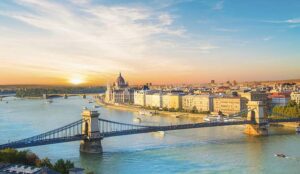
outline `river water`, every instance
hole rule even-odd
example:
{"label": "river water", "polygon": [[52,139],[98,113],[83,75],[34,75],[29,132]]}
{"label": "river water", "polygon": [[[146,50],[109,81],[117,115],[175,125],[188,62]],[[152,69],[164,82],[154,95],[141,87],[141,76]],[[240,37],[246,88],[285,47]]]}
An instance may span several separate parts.
{"label": "river water", "polygon": [[[223,127],[192,129],[166,132],[165,136],[163,137],[156,133],[151,133],[107,138],[102,141],[104,153],[100,155],[79,154],[79,142],[73,142],[49,145],[30,148],[30,150],[42,157],[48,157],[53,161],[61,158],[72,160],[76,166],[85,168],[88,171],[93,171],[98,174],[111,174],[118,173],[131,174],[140,173],[144,174],[157,173],[260,173],[300,173],[300,135],[296,135],[293,129],[274,128],[270,129],[271,135],[267,137],[251,137],[243,134],[244,126],[231,126],[227,127]],[[53,103],[47,104],[42,100],[22,100],[11,97],[7,98],[0,102],[0,144],[19,139],[25,138],[57,128],[80,119],[80,114],[84,106],[90,107],[94,106],[80,97],[70,97],[67,99],[60,98],[54,99]],[[102,118],[131,124],[136,116],[134,113],[107,109],[102,107],[98,109]],[[142,117],[143,124],[155,124],[155,125],[197,122],[197,119],[182,119],[154,116],[152,117]],[[286,159],[274,157],[274,153],[283,153],[290,156]]]}

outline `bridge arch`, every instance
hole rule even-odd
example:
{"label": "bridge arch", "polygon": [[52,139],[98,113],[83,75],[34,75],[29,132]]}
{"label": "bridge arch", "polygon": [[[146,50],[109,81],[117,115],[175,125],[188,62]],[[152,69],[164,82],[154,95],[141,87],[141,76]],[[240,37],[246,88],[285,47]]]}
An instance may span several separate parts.
{"label": "bridge arch", "polygon": [[264,109],[265,105],[260,101],[249,101],[247,105],[248,109],[248,111],[249,111],[247,116],[247,120],[251,121],[255,121],[257,123],[263,122],[265,118],[265,113]]}
{"label": "bridge arch", "polygon": [[81,129],[82,135],[83,133],[85,137],[84,138],[81,142],[80,145],[80,150],[81,152],[90,153],[102,153],[102,149],[101,140],[102,138],[100,134],[100,131],[98,123],[98,116],[100,115],[97,111],[93,111],[86,109],[82,112],[82,119],[86,123],[82,124],[82,131]]}
{"label": "bridge arch", "polygon": [[246,126],[245,133],[251,135],[267,135],[268,133],[265,123],[266,118],[265,117],[265,113],[264,109],[265,105],[260,101],[249,101],[247,105],[248,107],[248,111],[247,120],[252,122],[252,124],[247,124]]}
{"label": "bridge arch", "polygon": [[89,125],[87,121],[86,121],[84,125],[84,132],[83,132],[85,136],[88,136]]}
{"label": "bridge arch", "polygon": [[250,113],[250,120],[254,122],[256,119],[256,112],[253,110],[251,110]]}

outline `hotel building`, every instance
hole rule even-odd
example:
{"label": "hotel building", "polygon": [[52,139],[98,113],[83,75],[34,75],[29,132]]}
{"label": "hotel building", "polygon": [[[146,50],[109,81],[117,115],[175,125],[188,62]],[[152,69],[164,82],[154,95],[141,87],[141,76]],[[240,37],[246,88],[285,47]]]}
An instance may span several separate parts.
{"label": "hotel building", "polygon": [[162,96],[162,107],[165,108],[172,109],[170,108],[177,109],[182,109],[182,95],[180,94],[176,94],[168,93],[170,94],[166,94]]}
{"label": "hotel building", "polygon": [[214,98],[213,101],[213,111],[215,112],[219,112],[219,111],[226,115],[231,114],[237,113],[239,112],[247,109],[247,101],[245,98],[237,97],[221,97],[219,98]]}
{"label": "hotel building", "polygon": [[187,111],[191,111],[196,109],[199,112],[209,111],[209,112],[213,111],[213,96],[209,95],[184,95],[186,96],[182,96],[182,109]]}

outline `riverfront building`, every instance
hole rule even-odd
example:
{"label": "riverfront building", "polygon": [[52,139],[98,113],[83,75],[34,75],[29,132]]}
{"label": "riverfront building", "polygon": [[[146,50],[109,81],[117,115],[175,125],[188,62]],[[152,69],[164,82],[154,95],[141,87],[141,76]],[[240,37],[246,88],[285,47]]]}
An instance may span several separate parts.
{"label": "riverfront building", "polygon": [[182,97],[182,109],[187,111],[191,111],[196,110],[199,112],[209,111],[209,112],[213,111],[213,96],[209,95],[186,95]]}
{"label": "riverfront building", "polygon": [[121,72],[113,85],[107,85],[107,88],[105,96],[105,101],[106,103],[117,104],[127,104],[134,103],[134,90],[128,87],[128,83],[126,82],[125,81],[121,74]]}
{"label": "riverfront building", "polygon": [[289,92],[280,93],[276,92],[277,93],[273,93],[267,97],[269,98],[271,103],[271,107],[278,106],[286,106],[290,100],[291,99],[290,94]]}
{"label": "riverfront building", "polygon": [[148,91],[146,90],[138,90],[134,91],[134,104],[140,106],[146,106],[146,95]]}
{"label": "riverfront building", "polygon": [[291,96],[291,100],[293,100],[298,104],[300,104],[300,92],[292,92],[290,96]]}
{"label": "riverfront building", "polygon": [[247,101],[245,98],[237,97],[222,97],[218,98],[214,98],[213,101],[213,107],[214,112],[219,112],[219,111],[226,115],[228,114],[232,114],[237,113],[246,109],[247,109]]}
{"label": "riverfront building", "polygon": [[25,165],[13,164],[8,164],[0,163],[0,174],[59,174],[59,173],[46,167],[41,168],[37,167],[29,166]]}
{"label": "riverfront building", "polygon": [[180,94],[175,94],[169,93],[162,96],[162,104],[163,108],[174,109],[182,109],[182,95]]}
{"label": "riverfront building", "polygon": [[146,94],[146,106],[151,107],[162,108],[163,103],[162,99],[162,95],[163,96],[161,92],[157,93],[149,94]]}

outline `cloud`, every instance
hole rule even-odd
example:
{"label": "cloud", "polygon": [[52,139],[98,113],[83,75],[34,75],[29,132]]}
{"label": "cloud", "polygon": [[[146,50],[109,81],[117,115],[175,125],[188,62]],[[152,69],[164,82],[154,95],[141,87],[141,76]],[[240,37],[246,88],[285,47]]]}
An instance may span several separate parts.
{"label": "cloud", "polygon": [[210,44],[206,44],[208,45],[203,45],[198,47],[198,49],[199,49],[201,53],[211,53],[211,51],[219,48],[220,47],[216,46]]}
{"label": "cloud", "polygon": [[265,37],[264,36],[263,41],[268,41],[273,39],[273,37],[269,36]]}
{"label": "cloud", "polygon": [[226,32],[237,32],[240,31],[236,29],[224,28],[216,28],[213,30],[217,31]]}
{"label": "cloud", "polygon": [[295,24],[300,24],[300,19],[299,18],[297,19],[289,19],[285,21],[286,23]]}
{"label": "cloud", "polygon": [[163,14],[159,16],[159,19],[162,25],[170,25],[174,22],[173,21],[172,17],[168,14]]}
{"label": "cloud", "polygon": [[266,20],[263,22],[272,23],[276,23],[274,24],[278,23],[277,24],[283,23],[288,24],[300,24],[300,18],[292,18],[294,19],[280,20]]}
{"label": "cloud", "polygon": [[[159,59],[164,59],[165,64],[171,63],[176,64],[176,61],[160,55],[153,45],[156,41],[158,35],[174,39],[175,40],[182,37],[185,33],[185,27],[177,27],[174,25],[174,18],[169,12],[156,11],[148,7],[132,6],[91,4],[89,0],[77,0],[67,6],[59,1],[35,0],[17,0],[15,3],[27,10],[15,10],[5,11],[0,9],[0,14],[23,23],[18,29],[13,27],[0,39],[0,60],[9,60],[13,61],[17,59],[20,65],[28,66],[26,62],[31,62],[33,67],[41,67],[40,71],[46,71],[48,66],[53,72],[53,69],[64,74],[97,72],[102,73],[123,71],[133,72],[148,68],[155,68],[155,62],[163,66]],[[143,61],[144,66],[136,66],[138,61]],[[29,26],[35,30],[29,31],[23,29]],[[153,66],[146,66],[150,59]],[[0,33],[5,31],[0,29]]]}
{"label": "cloud", "polygon": [[222,10],[224,6],[224,0],[222,0],[218,2],[213,6],[213,8],[211,9],[216,10]]}

